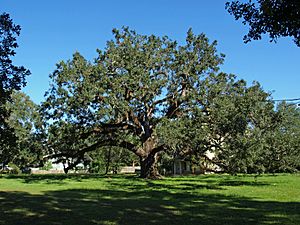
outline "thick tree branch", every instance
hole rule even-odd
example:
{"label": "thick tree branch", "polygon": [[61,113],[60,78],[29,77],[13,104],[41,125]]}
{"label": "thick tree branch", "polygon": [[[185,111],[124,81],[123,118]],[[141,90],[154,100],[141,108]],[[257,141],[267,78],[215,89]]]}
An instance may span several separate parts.
{"label": "thick tree branch", "polygon": [[151,152],[153,154],[155,154],[162,151],[166,151],[168,149],[166,145],[163,144],[163,145],[158,146],[154,148]]}
{"label": "thick tree branch", "polygon": [[[42,159],[45,161],[51,159],[66,157],[67,158],[78,158],[83,157],[85,153],[93,151],[97,149],[98,148],[106,146],[112,146],[124,148],[130,151],[134,152],[136,151],[136,147],[135,145],[131,143],[126,141],[118,142],[112,139],[106,139],[108,140],[103,140],[95,143],[82,149],[77,151],[67,152],[63,152],[50,155],[47,156]],[[60,162],[64,159],[59,159],[55,162]]]}

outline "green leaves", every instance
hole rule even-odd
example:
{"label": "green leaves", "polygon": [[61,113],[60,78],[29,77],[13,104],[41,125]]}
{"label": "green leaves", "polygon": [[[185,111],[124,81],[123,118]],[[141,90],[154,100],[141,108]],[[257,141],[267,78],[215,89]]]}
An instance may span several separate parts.
{"label": "green leaves", "polygon": [[300,34],[299,30],[300,18],[300,4],[298,0],[264,0],[250,1],[252,0],[244,2],[240,1],[234,1],[226,3],[226,8],[230,14],[234,16],[236,20],[243,19],[243,23],[244,25],[248,24],[250,28],[248,34],[244,36],[244,41],[246,43],[252,40],[260,40],[263,34],[268,33],[270,37],[271,41],[276,41],[278,37],[293,37],[296,45],[300,48]]}
{"label": "green leaves", "polygon": [[10,114],[6,107],[6,103],[11,101],[11,95],[14,90],[20,90],[26,84],[25,80],[26,76],[30,75],[30,71],[26,69],[22,66],[13,65],[12,58],[16,53],[15,50],[18,46],[16,39],[19,35],[21,29],[19,25],[15,25],[7,12],[0,15],[0,161],[6,163],[9,161],[9,149],[15,145],[16,138],[13,129],[7,124],[7,120]]}
{"label": "green leaves", "polygon": [[126,27],[121,30],[113,29],[115,39],[108,42],[105,51],[98,51],[99,55],[93,64],[88,62],[78,53],[74,54],[72,60],[58,64],[58,68],[51,76],[53,83],[43,108],[52,119],[63,120],[80,123],[82,117],[94,124],[99,124],[99,122],[114,123],[118,121],[124,121],[137,125],[137,133],[146,128],[142,127],[148,119],[151,123],[158,118],[168,116],[175,116],[174,112],[189,99],[188,94],[192,94],[200,79],[211,71],[217,70],[219,65],[222,61],[222,56],[216,55],[215,43],[208,45],[208,39],[202,34],[198,36],[189,31],[186,46],[177,47],[177,43],[166,37],[140,35]]}
{"label": "green leaves", "polygon": [[40,114],[39,113],[39,107],[31,101],[29,97],[23,93],[15,91],[11,95],[12,101],[6,103],[6,107],[9,112],[10,110],[10,116],[7,121],[8,125],[13,129],[16,140],[15,144],[9,148],[9,151],[5,151],[5,160],[12,162],[22,168],[26,167],[31,165],[38,164],[46,150],[43,144],[45,137],[43,122]]}
{"label": "green leaves", "polygon": [[283,102],[277,106],[278,119],[277,126],[270,132],[265,134],[266,149],[264,153],[266,159],[264,164],[268,171],[273,172],[292,172],[299,168],[300,164],[300,153],[299,149],[300,145],[300,112],[298,106],[288,104]]}
{"label": "green leaves", "polygon": [[[159,152],[164,151],[176,155],[192,154],[197,159],[202,158],[207,151],[212,151],[216,157],[212,160],[228,172],[262,172],[268,167],[263,163],[265,151],[270,146],[266,135],[277,128],[280,121],[280,113],[275,111],[269,94],[264,91],[258,82],[248,86],[244,80],[238,80],[233,74],[219,73],[219,65],[224,61],[224,55],[217,53],[216,42],[210,43],[205,34],[195,35],[190,28],[187,34],[186,43],[181,46],[167,37],[140,35],[125,26],[122,30],[113,29],[114,39],[107,42],[106,49],[97,51],[99,56],[91,63],[78,53],[74,54],[72,59],[58,64],[57,68],[51,76],[52,82],[50,90],[46,95],[47,99],[43,104],[42,108],[46,118],[50,119],[48,143],[53,154],[61,161],[65,162],[71,159],[73,165],[83,159],[84,154],[105,146],[117,146],[133,152],[143,160],[151,155],[151,163],[155,163],[155,155]],[[151,173],[144,171],[146,175]]]}
{"label": "green leaves", "polygon": [[[163,129],[164,124],[172,120],[179,120],[184,115],[188,115],[197,98],[199,87],[204,79],[218,70],[218,66],[223,60],[223,56],[217,54],[215,41],[211,45],[204,34],[194,35],[190,29],[187,35],[186,45],[178,46],[177,42],[170,40],[167,36],[159,37],[152,35],[140,35],[126,27],[120,30],[113,29],[114,40],[108,41],[105,50],[98,50],[98,56],[93,63],[86,61],[79,53],[75,53],[72,59],[66,62],[62,62],[57,65],[57,69],[51,76],[52,82],[50,90],[46,95],[47,99],[43,104],[43,110],[46,118],[51,119],[50,132],[57,133],[52,137],[59,137],[48,142],[54,144],[57,152],[67,152],[70,156],[72,151],[77,152],[89,146],[107,141],[107,145],[111,145],[113,139],[115,145],[130,143],[128,149],[143,157],[147,156],[153,151],[165,150],[170,144],[165,138],[161,138],[162,134],[156,130],[157,126]],[[72,148],[67,149],[66,136],[76,140]],[[60,133],[65,133],[66,137],[60,137]],[[71,130],[63,128],[71,126]],[[78,134],[77,129],[82,130]],[[59,146],[59,142],[65,143]]]}

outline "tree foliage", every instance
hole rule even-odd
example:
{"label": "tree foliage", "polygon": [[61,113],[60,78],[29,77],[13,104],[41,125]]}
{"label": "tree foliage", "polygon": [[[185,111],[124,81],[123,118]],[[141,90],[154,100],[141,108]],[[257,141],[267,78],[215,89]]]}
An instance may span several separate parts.
{"label": "tree foliage", "polygon": [[7,12],[0,15],[0,157],[3,161],[4,152],[10,152],[10,146],[13,146],[17,138],[14,136],[13,129],[9,127],[6,121],[9,116],[10,112],[6,108],[6,103],[11,100],[11,95],[14,90],[20,90],[25,84],[25,77],[31,73],[26,69],[22,66],[17,66],[13,65],[12,61],[12,57],[16,54],[15,50],[18,46],[16,41],[16,37],[20,34],[21,29],[19,25],[15,25]]}
{"label": "tree foliage", "polygon": [[8,152],[4,152],[3,156],[8,161],[15,164],[21,168],[25,168],[30,166],[37,165],[42,158],[44,153],[45,148],[43,144],[45,140],[46,136],[45,132],[43,128],[43,122],[39,112],[39,106],[32,102],[28,96],[22,92],[18,91],[14,91],[11,96],[11,101],[6,103],[6,109],[10,112],[10,116],[7,120],[7,124],[14,130],[14,134],[16,137],[16,141],[14,145],[10,147]]}
{"label": "tree foliage", "polygon": [[248,24],[250,28],[248,34],[244,36],[244,40],[247,44],[251,39],[256,40],[260,40],[262,35],[268,33],[272,41],[276,41],[277,37],[292,37],[297,46],[300,47],[300,0],[259,0],[255,1],[249,0],[244,3],[239,1],[226,2],[226,8],[230,14],[234,15],[236,20],[243,19],[243,24]]}
{"label": "tree foliage", "polygon": [[[181,119],[184,121],[177,120],[169,122],[169,126],[163,127],[164,139],[173,145],[173,154],[181,156],[192,155],[192,158],[199,161],[205,159],[218,166],[223,171],[231,173],[257,171],[259,166],[257,163],[264,149],[261,143],[261,139],[264,133],[272,131],[277,126],[280,119],[279,115],[274,110],[274,106],[270,99],[270,95],[262,90],[261,86],[254,82],[252,86],[248,86],[244,80],[237,80],[235,76],[222,73],[207,77],[204,81],[201,88],[201,93],[197,99],[193,114]],[[215,154],[213,159],[207,157],[207,152]],[[175,128],[180,128],[176,133],[172,132]]]}
{"label": "tree foliage", "polygon": [[120,170],[122,166],[130,166],[137,163],[138,162],[138,158],[131,152],[126,150],[126,149],[115,147],[104,147],[90,153],[89,156],[90,156],[92,161],[91,162],[89,166],[89,172],[94,173],[100,173],[107,174],[111,172],[117,174]]}
{"label": "tree foliage", "polygon": [[277,172],[293,172],[300,169],[300,108],[293,104],[288,104],[285,102],[281,102],[277,107],[277,112],[280,116],[281,120],[276,127],[276,128],[266,134],[264,138],[265,148],[263,154],[264,159],[263,164],[265,171],[274,173]]}
{"label": "tree foliage", "polygon": [[158,175],[156,164],[159,154],[165,152],[173,156],[190,155],[195,159],[203,157],[208,150],[216,155],[211,161],[223,170],[231,173],[244,172],[263,172],[271,168],[266,165],[266,158],[273,154],[275,148],[269,146],[276,141],[270,139],[274,130],[280,131],[283,113],[275,110],[270,94],[266,93],[256,81],[250,86],[243,80],[239,80],[233,75],[219,72],[219,66],[223,61],[224,56],[217,53],[216,42],[210,43],[204,34],[196,35],[189,29],[185,45],[180,45],[166,37],[162,37],[141,35],[124,27],[122,30],[113,29],[114,39],[108,42],[104,51],[98,50],[98,57],[91,63],[78,53],[74,54],[71,60],[60,62],[51,77],[52,83],[42,107],[46,119],[51,121],[48,125],[48,135],[49,156],[67,165],[66,170],[73,168],[85,158],[87,154],[101,148],[110,149],[106,146],[121,148],[131,151],[139,157],[142,177],[154,177]]}
{"label": "tree foliage", "polygon": [[87,62],[79,53],[75,53],[72,60],[59,63],[55,72],[51,75],[52,85],[47,95],[47,100],[44,104],[45,114],[54,121],[49,129],[55,138],[50,142],[57,156],[71,157],[80,160],[86,152],[104,145],[114,145],[128,149],[140,157],[143,178],[156,175],[155,164],[157,153],[168,148],[167,144],[160,141],[159,134],[155,129],[165,120],[173,120],[189,112],[200,89],[203,78],[218,71],[218,67],[223,60],[223,55],[216,54],[216,42],[210,43],[204,34],[196,35],[190,30],[187,35],[186,44],[181,46],[167,37],[161,37],[141,35],[124,27],[123,31],[113,30],[114,40],[108,42],[105,51],[98,50],[98,56],[94,63]]}

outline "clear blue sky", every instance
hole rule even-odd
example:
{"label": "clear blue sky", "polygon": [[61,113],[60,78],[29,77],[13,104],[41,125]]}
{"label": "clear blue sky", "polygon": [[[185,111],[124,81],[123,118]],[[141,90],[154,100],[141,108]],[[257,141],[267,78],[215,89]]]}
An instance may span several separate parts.
{"label": "clear blue sky", "polygon": [[115,27],[120,28],[124,25],[144,34],[167,35],[174,40],[183,42],[188,28],[193,28],[195,34],[203,32],[212,40],[218,40],[218,50],[226,55],[225,62],[221,69],[228,73],[233,73],[249,82],[256,80],[260,82],[266,91],[274,91],[273,95],[274,99],[283,98],[300,98],[300,49],[288,38],[279,39],[276,44],[270,43],[267,37],[262,40],[244,44],[242,40],[243,35],[247,32],[247,28],[227,13],[225,9],[225,1],[219,0],[204,1],[194,0],[147,0],[118,0],[113,1],[87,0],[53,0],[49,1],[33,0],[22,1],[12,0],[0,0],[0,13],[5,12],[9,13],[15,22],[22,27],[21,35],[18,40],[20,46],[14,59],[15,64],[23,65],[31,70],[32,74],[27,80],[27,85],[24,90],[37,104],[43,100],[43,96],[49,85],[49,74],[53,72],[58,61],[70,59],[74,51],[78,51],[91,61],[96,55],[96,48],[104,49],[107,40],[112,38],[111,30]]}

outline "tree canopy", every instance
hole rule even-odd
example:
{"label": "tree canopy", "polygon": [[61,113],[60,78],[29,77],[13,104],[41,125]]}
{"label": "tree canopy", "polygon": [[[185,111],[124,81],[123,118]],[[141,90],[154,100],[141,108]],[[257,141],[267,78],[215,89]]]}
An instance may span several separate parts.
{"label": "tree canopy", "polygon": [[[207,77],[201,87],[201,93],[197,100],[197,104],[192,115],[184,118],[182,124],[179,120],[169,122],[167,126],[162,127],[165,141],[169,143],[176,155],[193,155],[199,160],[203,158],[218,166],[221,171],[225,171],[231,173],[257,171],[256,165],[262,151],[261,140],[265,132],[271,132],[278,124],[280,120],[278,113],[274,111],[274,105],[270,98],[270,95],[264,91],[258,83],[248,86],[244,80],[237,80],[235,76],[221,73]],[[207,152],[213,153],[215,158],[211,159],[206,157]]]}
{"label": "tree canopy", "polygon": [[12,128],[8,126],[7,121],[6,121],[9,116],[10,112],[6,107],[6,103],[11,100],[11,95],[14,90],[20,90],[25,84],[25,77],[31,73],[26,69],[22,66],[17,66],[13,65],[12,58],[16,53],[15,50],[18,46],[16,39],[19,34],[21,29],[19,25],[15,25],[7,12],[0,15],[0,159],[5,161],[4,159],[10,150],[10,146],[14,146],[16,139]]}
{"label": "tree canopy", "polygon": [[[18,90],[23,86],[29,71],[22,67],[13,66],[10,57],[14,55],[14,50],[16,46],[14,34],[19,35],[19,27],[13,25],[7,14],[11,32],[1,32],[13,43],[4,49],[12,49],[2,60],[1,107],[1,162],[12,162],[24,168],[52,158],[64,164],[65,173],[74,168],[80,163],[88,163],[94,159],[89,170],[94,172],[116,170],[119,166],[139,158],[142,178],[151,178],[159,176],[157,165],[160,157],[167,154],[176,157],[188,156],[190,160],[199,161],[202,157],[215,165],[222,171],[233,173],[252,173],[293,171],[299,167],[299,108],[285,103],[280,104],[276,110],[270,94],[264,91],[258,82],[253,82],[251,86],[234,75],[220,72],[219,67],[224,62],[224,55],[217,52],[217,41],[210,42],[204,34],[195,35],[191,29],[187,32],[185,43],[180,45],[166,36],[142,35],[126,27],[113,30],[113,39],[108,41],[104,50],[97,50],[98,55],[92,62],[85,59],[80,53],[76,52],[70,60],[59,62],[54,72],[50,75],[51,83],[44,102],[39,106],[33,103],[28,96]],[[206,152],[214,153],[214,158],[207,158]],[[2,45],[6,46],[9,41],[4,41]]]}
{"label": "tree canopy", "polygon": [[5,156],[6,160],[16,165],[21,168],[26,168],[32,166],[36,166],[42,159],[43,155],[45,151],[44,142],[46,138],[46,134],[44,129],[42,118],[39,112],[39,106],[34,103],[27,95],[20,91],[13,91],[11,97],[11,101],[6,103],[6,109],[11,113],[7,121],[8,126],[13,129],[16,140],[13,146],[10,146],[8,152],[5,152]]}
{"label": "tree canopy", "polygon": [[251,39],[256,40],[261,39],[262,35],[268,33],[272,41],[276,41],[277,38],[282,37],[292,37],[296,45],[300,47],[300,0],[260,0],[254,1],[250,0],[245,2],[238,1],[226,2],[226,8],[230,14],[234,15],[236,20],[243,19],[243,24],[248,24],[250,28],[248,34],[244,36],[244,40],[247,44]]}
{"label": "tree canopy", "polygon": [[204,34],[196,35],[190,30],[187,35],[186,44],[181,46],[167,37],[161,37],[141,35],[124,27],[121,31],[113,29],[114,39],[108,42],[105,51],[98,50],[98,56],[94,63],[87,62],[79,53],[75,53],[72,60],[59,63],[56,70],[51,76],[52,84],[47,96],[47,101],[43,104],[47,117],[53,120],[50,130],[54,133],[55,139],[51,144],[57,152],[56,156],[72,157],[78,159],[82,158],[84,153],[103,145],[114,145],[128,149],[140,157],[141,173],[144,178],[156,174],[155,164],[157,153],[164,150],[168,147],[165,143],[161,142],[160,134],[156,132],[156,127],[164,120],[172,120],[189,113],[194,104],[204,78],[218,72],[218,67],[223,61],[223,55],[218,54],[215,47],[217,42],[210,43]]}
{"label": "tree canopy", "polygon": [[158,175],[156,165],[158,154],[162,152],[175,151],[181,154],[190,154],[204,156],[203,152],[210,151],[215,153],[214,163],[218,164],[224,171],[237,172],[257,171],[256,165],[261,154],[260,136],[276,127],[280,119],[269,94],[264,91],[257,82],[250,86],[243,80],[239,80],[233,75],[219,72],[219,67],[225,56],[217,53],[216,42],[210,43],[204,34],[196,35],[189,29],[185,45],[180,45],[166,37],[162,37],[141,35],[124,27],[122,30],[113,29],[114,39],[108,42],[104,51],[98,50],[98,57],[91,63],[78,53],[74,54],[72,59],[58,64],[57,68],[51,76],[52,82],[42,107],[46,118],[51,120],[49,127],[49,156],[56,158],[61,162],[67,162],[68,167],[72,168],[82,161],[87,153],[104,146],[117,146],[128,150],[134,153],[140,158],[141,172],[141,177],[154,177]]}
{"label": "tree canopy", "polygon": [[281,119],[280,123],[271,131],[266,133],[261,140],[264,142],[265,148],[262,152],[264,160],[262,163],[265,171],[274,173],[277,172],[293,172],[300,169],[300,109],[297,105],[293,104],[289,104],[285,102],[281,102],[277,107],[277,112]]}

